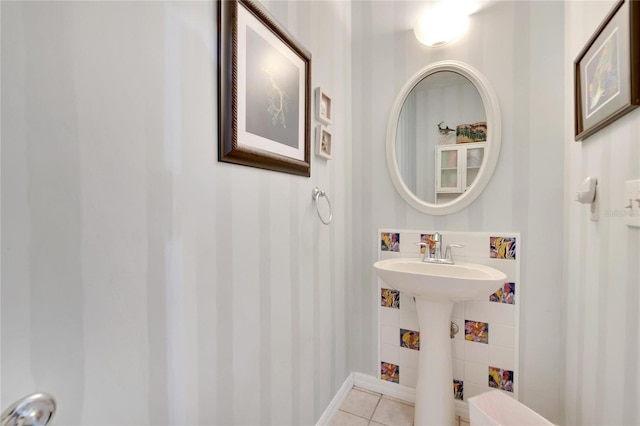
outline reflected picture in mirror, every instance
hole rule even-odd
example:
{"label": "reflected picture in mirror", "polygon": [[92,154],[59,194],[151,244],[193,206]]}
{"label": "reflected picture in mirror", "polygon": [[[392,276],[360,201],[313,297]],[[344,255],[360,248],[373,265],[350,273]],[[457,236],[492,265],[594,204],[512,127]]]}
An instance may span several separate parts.
{"label": "reflected picture in mirror", "polygon": [[425,67],[408,80],[397,96],[390,115],[387,130],[387,163],[392,181],[399,194],[413,207],[422,212],[437,215],[449,214],[461,210],[479,196],[489,181],[497,163],[501,141],[501,120],[497,97],[485,77],[473,67],[458,61],[440,61]]}
{"label": "reflected picture in mirror", "polygon": [[[466,191],[477,175],[483,155],[483,147],[486,143],[486,135],[483,142],[475,143],[472,131],[479,127],[478,123],[483,123],[486,133],[486,114],[480,94],[472,82],[461,74],[451,71],[440,71],[425,77],[411,90],[405,100],[399,117],[396,138],[396,158],[402,178],[411,192],[421,199],[436,204],[452,201]],[[471,168],[467,174],[467,167]]]}

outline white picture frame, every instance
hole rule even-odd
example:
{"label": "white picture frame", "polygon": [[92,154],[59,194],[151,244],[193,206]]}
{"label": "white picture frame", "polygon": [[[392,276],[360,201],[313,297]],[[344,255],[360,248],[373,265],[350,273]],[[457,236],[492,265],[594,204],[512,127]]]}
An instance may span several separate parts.
{"label": "white picture frame", "polygon": [[332,124],[333,110],[332,99],[330,95],[324,90],[320,87],[315,88],[315,103],[316,119],[322,123],[328,125]]}
{"label": "white picture frame", "polygon": [[316,150],[316,155],[323,158],[328,160],[332,159],[332,150],[333,144],[332,135],[323,125],[319,124],[315,128]]}

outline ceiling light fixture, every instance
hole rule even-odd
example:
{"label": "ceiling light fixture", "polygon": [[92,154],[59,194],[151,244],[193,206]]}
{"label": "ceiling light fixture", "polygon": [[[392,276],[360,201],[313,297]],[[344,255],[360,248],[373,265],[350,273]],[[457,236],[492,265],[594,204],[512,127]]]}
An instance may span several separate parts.
{"label": "ceiling light fixture", "polygon": [[443,1],[427,9],[416,21],[414,27],[414,33],[417,39],[423,44],[430,47],[438,47],[443,46],[459,38],[466,30],[468,26],[468,9],[461,6],[452,1]]}

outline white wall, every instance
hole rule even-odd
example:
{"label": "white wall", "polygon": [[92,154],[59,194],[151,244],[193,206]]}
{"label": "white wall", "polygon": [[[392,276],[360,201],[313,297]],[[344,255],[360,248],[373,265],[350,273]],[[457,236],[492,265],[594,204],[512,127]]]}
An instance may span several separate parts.
{"label": "white wall", "polygon": [[[623,194],[625,180],[640,179],[640,109],[635,110],[582,142],[573,142],[573,71],[570,65],[613,6],[615,1],[574,1],[566,3],[565,62],[568,66],[565,70],[565,219],[565,260],[567,344],[566,363],[566,424],[604,424],[631,425],[640,423],[640,409],[638,402],[640,395],[640,333],[638,328],[640,303],[640,228],[628,228],[624,222],[625,202]],[[580,182],[589,175],[598,177],[600,205],[600,222],[590,222],[588,215],[588,208],[572,201],[574,192]]]}
{"label": "white wall", "polygon": [[[471,17],[471,26],[466,36],[449,46],[434,50],[418,44],[410,29],[417,2],[377,1],[353,3],[353,193],[354,257],[354,302],[350,313],[352,322],[351,361],[354,370],[373,375],[379,375],[375,354],[378,300],[376,279],[371,266],[377,256],[376,230],[380,228],[409,229],[440,229],[450,231],[518,232],[522,234],[522,302],[520,324],[521,371],[520,400],[551,420],[560,423],[563,418],[564,335],[562,325],[564,304],[562,288],[563,207],[564,79],[564,2],[494,2],[486,9]],[[443,59],[461,60],[481,70],[497,92],[503,119],[503,143],[497,170],[482,196],[462,212],[443,217],[425,215],[409,207],[396,193],[387,172],[384,147],[387,118],[396,94],[408,78],[425,65]]]}
{"label": "white wall", "polygon": [[[1,2],[2,74],[2,407],[33,391],[48,391],[58,398],[57,424],[310,424],[317,420],[351,369],[347,353],[347,296],[350,230],[350,154],[351,5],[343,2],[273,2],[267,7],[313,55],[312,80],[334,95],[334,159],[329,162],[313,157],[310,179],[217,162],[216,26],[214,2]],[[329,228],[320,224],[310,198],[315,184],[328,191],[334,206],[334,221]]]}

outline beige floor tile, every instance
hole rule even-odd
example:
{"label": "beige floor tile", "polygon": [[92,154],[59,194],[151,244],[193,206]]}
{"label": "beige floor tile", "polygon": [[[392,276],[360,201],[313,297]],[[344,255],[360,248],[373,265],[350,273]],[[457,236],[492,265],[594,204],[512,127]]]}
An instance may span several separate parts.
{"label": "beige floor tile", "polygon": [[382,397],[376,409],[372,418],[373,421],[386,425],[395,426],[409,426],[413,425],[414,413],[414,407],[397,401]]}
{"label": "beige floor tile", "polygon": [[329,426],[367,426],[369,422],[368,420],[346,412],[339,410],[332,420]]}
{"label": "beige floor tile", "polygon": [[408,405],[413,407],[414,405],[414,403],[406,401],[407,400],[400,399],[386,395],[384,395],[384,398],[387,399],[398,402],[403,404]]}
{"label": "beige floor tile", "polygon": [[340,408],[340,410],[368,419],[370,419],[380,399],[380,396],[355,389],[352,389]]}
{"label": "beige floor tile", "polygon": [[386,426],[388,425],[384,425],[380,423],[378,423],[374,421],[370,421],[369,424],[369,426]]}

